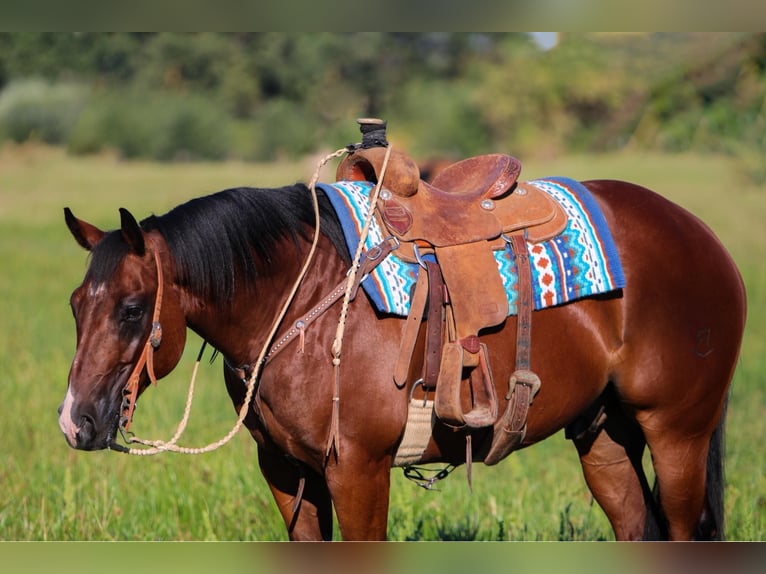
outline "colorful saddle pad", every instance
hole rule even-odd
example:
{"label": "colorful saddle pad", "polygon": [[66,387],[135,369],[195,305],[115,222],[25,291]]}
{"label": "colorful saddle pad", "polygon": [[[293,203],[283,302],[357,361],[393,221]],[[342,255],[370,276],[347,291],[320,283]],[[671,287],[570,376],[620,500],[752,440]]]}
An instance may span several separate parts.
{"label": "colorful saddle pad", "polygon": [[[536,310],[569,302],[579,298],[609,292],[624,287],[625,281],[617,250],[603,215],[591,194],[582,184],[572,179],[555,177],[536,180],[529,183],[546,192],[563,207],[569,218],[567,226],[560,235],[550,240],[535,244],[528,243]],[[362,282],[362,286],[378,311],[404,316],[409,314],[412,289],[417,279],[418,265],[400,259],[394,251]],[[340,181],[331,184],[321,183],[316,185],[328,196],[342,224],[348,249],[352,257],[355,253],[369,208],[369,198],[374,186],[372,182]],[[516,315],[517,275],[513,252],[508,245],[504,250],[493,251],[504,284],[509,305],[509,315]],[[383,231],[374,217],[365,244],[365,249],[370,249],[384,239]]]}

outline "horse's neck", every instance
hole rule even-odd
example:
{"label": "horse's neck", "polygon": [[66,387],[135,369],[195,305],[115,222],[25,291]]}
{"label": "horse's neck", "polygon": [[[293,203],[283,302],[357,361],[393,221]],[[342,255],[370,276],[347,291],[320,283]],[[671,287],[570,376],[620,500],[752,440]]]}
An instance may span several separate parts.
{"label": "horse's neck", "polygon": [[[237,364],[249,364],[256,360],[264,345],[269,343],[268,336],[281,312],[300,274],[309,248],[306,243],[298,254],[291,245],[274,251],[283,255],[270,263],[270,272],[263,273],[253,285],[236,284],[233,302],[206,301],[185,291],[182,299],[187,325],[226,357]],[[289,325],[309,309],[342,279],[348,269],[329,241],[322,236],[307,272],[290,303],[281,325]],[[279,336],[281,327],[274,335]]]}

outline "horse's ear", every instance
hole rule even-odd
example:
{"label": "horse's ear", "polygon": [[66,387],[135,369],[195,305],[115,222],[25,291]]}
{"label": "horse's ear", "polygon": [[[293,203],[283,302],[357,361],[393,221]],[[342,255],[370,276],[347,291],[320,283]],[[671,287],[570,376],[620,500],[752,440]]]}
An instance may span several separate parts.
{"label": "horse's ear", "polygon": [[76,218],[67,206],[64,210],[66,224],[76,241],[85,249],[89,251],[93,249],[97,243],[99,243],[104,236],[105,232],[90,224]]}
{"label": "horse's ear", "polygon": [[124,238],[130,247],[132,251],[138,255],[143,255],[145,252],[145,245],[143,233],[137,221],[131,213],[126,208],[120,208],[119,210],[121,217],[121,231]]}

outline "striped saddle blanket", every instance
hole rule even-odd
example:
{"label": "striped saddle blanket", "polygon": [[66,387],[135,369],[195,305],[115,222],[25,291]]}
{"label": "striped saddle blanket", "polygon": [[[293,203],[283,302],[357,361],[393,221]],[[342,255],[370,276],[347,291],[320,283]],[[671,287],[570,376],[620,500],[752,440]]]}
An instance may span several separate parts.
{"label": "striped saddle blanket", "polygon": [[[625,280],[617,250],[604,217],[591,194],[581,183],[568,178],[554,177],[527,182],[548,193],[568,214],[568,224],[560,235],[544,242],[527,244],[531,265],[535,310],[563,304],[584,297],[605,293],[625,287]],[[409,315],[411,294],[417,279],[417,264],[401,260],[394,251],[362,281],[362,287],[378,311],[401,316]],[[328,197],[342,224],[347,245],[351,256],[355,254],[369,209],[369,198],[375,184],[361,181],[341,181],[316,184]],[[509,245],[503,250],[493,251],[505,288],[510,316],[516,314],[517,278],[515,258]],[[377,218],[373,218],[364,247],[366,251],[385,239]]]}

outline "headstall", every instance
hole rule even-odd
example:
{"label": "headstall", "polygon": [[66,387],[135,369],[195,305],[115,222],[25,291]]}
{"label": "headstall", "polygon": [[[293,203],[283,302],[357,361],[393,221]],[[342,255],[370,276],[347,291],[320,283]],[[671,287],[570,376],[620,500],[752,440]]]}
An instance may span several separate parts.
{"label": "headstall", "polygon": [[155,299],[151,330],[144,345],[140,356],[123,390],[123,399],[119,425],[120,431],[127,432],[132,422],[132,418],[138,396],[140,378],[145,366],[151,383],[157,385],[157,380],[154,370],[154,352],[160,345],[162,338],[162,328],[159,320],[160,316],[164,283],[159,252],[155,249],[154,258],[157,271],[158,285]]}

